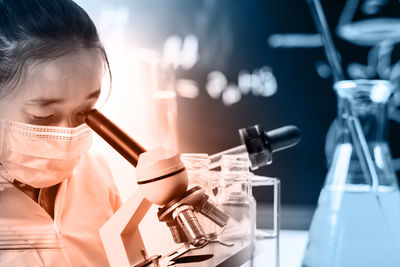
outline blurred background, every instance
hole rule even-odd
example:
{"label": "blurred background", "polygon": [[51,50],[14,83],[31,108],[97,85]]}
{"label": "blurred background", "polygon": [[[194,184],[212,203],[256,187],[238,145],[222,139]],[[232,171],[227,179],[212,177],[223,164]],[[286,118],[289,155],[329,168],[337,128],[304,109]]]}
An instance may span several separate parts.
{"label": "blurred background", "polygon": [[[238,129],[260,123],[267,131],[286,125],[297,125],[301,130],[302,140],[296,147],[275,154],[271,165],[258,170],[256,174],[280,178],[282,186],[282,228],[308,229],[327,170],[324,148],[326,134],[336,114],[336,97],[332,87],[331,71],[325,58],[320,37],[316,32],[306,1],[290,0],[271,1],[245,0],[201,0],[197,1],[177,0],[76,0],[94,20],[110,58],[113,75],[113,86],[109,101],[100,109],[148,149],[160,145],[177,149],[181,152],[198,152],[212,154],[240,144]],[[329,0],[322,3],[348,78],[389,79],[397,83],[400,78],[400,51],[398,43],[400,10],[398,0],[367,0],[361,1]],[[97,144],[109,162],[122,197],[126,199],[135,189],[134,169],[98,139]],[[400,156],[400,118],[398,110],[392,109],[388,138],[394,159]],[[265,189],[255,188],[254,193],[258,206],[268,206],[272,198]],[[397,37],[384,42],[384,36],[392,34]]]}

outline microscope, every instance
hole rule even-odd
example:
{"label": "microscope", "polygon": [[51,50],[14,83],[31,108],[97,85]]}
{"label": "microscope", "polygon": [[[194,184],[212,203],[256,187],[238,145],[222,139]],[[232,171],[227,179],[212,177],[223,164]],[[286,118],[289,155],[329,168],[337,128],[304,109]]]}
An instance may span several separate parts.
{"label": "microscope", "polygon": [[[139,232],[138,225],[153,204],[160,206],[158,213],[159,221],[166,223],[170,230],[175,243],[188,242],[195,247],[199,247],[205,245],[209,238],[196,217],[196,213],[200,213],[220,227],[225,226],[229,220],[229,215],[216,205],[205,192],[205,188],[195,187],[188,190],[188,175],[178,153],[162,148],[147,151],[139,144],[131,138],[97,110],[91,110],[86,117],[86,124],[98,134],[136,168],[138,189],[131,197],[99,231],[111,266],[144,266],[156,261],[160,256],[148,257]],[[134,251],[125,252],[127,244],[123,242],[123,237],[127,237],[130,233],[136,244]]]}
{"label": "microscope", "polygon": [[[203,188],[198,187],[188,188],[188,175],[178,153],[162,148],[147,151],[96,109],[87,113],[85,120],[86,124],[108,143],[129,162],[136,167],[136,173],[138,189],[110,219],[99,230],[110,265],[119,267],[128,266],[160,266],[159,261],[162,257],[161,255],[148,257],[139,229],[140,223],[153,204],[159,206],[157,215],[160,222],[165,222],[169,228],[175,243],[186,243],[196,248],[200,248],[205,246],[217,237],[205,232],[196,215],[199,213],[220,227],[226,226],[230,218],[228,214],[210,199]],[[248,148],[261,147],[262,151],[257,148],[255,152],[259,153],[268,150],[272,153],[273,140],[280,144],[278,148],[282,149],[283,144],[290,146],[294,141],[288,143],[287,139],[298,141],[297,137],[293,139],[293,128],[287,134],[280,132],[273,138],[268,138],[268,134],[256,126],[257,133],[252,134],[250,138],[246,138]],[[251,145],[257,139],[257,146]],[[244,150],[242,145],[239,150]]]}

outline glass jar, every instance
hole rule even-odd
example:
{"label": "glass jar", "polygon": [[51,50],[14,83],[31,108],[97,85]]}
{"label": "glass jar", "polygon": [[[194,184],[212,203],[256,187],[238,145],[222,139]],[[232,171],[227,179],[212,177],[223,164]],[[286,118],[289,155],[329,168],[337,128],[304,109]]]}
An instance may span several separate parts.
{"label": "glass jar", "polygon": [[220,240],[228,242],[242,243],[242,245],[250,244],[252,253],[254,252],[256,220],[256,202],[252,194],[252,179],[253,175],[249,170],[250,163],[247,155],[223,155],[221,161],[221,191],[217,199],[217,203],[231,216],[231,218],[228,224],[220,235]]}
{"label": "glass jar", "polygon": [[188,189],[189,189],[195,186],[199,186],[205,189],[207,194],[211,193],[210,192],[209,187],[209,171],[208,166],[210,162],[208,154],[202,153],[181,153],[181,160],[183,164],[184,164],[188,174],[189,180],[189,184]]}

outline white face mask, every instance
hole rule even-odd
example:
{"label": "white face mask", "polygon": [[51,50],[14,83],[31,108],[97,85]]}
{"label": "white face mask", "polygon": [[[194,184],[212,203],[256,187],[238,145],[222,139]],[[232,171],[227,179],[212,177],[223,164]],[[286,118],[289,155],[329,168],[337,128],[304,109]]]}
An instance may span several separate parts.
{"label": "white face mask", "polygon": [[70,176],[78,163],[81,155],[89,149],[92,141],[92,133],[89,127],[84,124],[75,128],[40,126],[0,119],[0,162],[8,174],[8,179],[15,179],[22,183],[38,188],[48,187],[59,183]]}

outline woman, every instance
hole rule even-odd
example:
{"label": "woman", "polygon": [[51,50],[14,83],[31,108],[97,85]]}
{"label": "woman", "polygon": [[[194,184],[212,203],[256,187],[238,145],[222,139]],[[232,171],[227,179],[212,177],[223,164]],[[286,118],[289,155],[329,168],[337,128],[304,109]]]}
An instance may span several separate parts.
{"label": "woman", "polygon": [[91,132],[84,122],[84,114],[93,108],[99,96],[103,76],[109,69],[107,56],[100,42],[95,26],[87,14],[76,4],[70,0],[0,0],[0,222],[0,266],[108,266],[107,260],[98,230],[118,208],[121,202],[107,165],[101,157],[88,152],[91,141]]}

